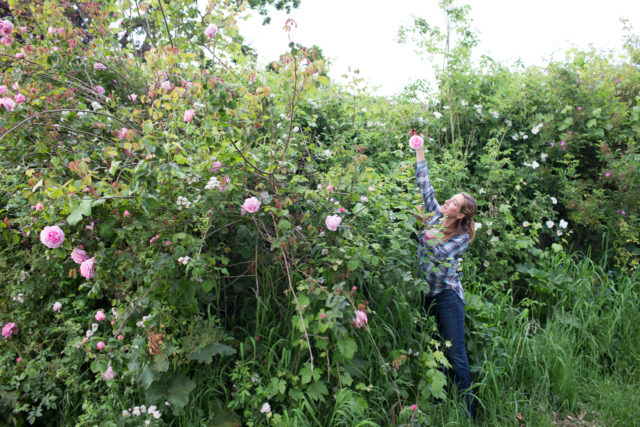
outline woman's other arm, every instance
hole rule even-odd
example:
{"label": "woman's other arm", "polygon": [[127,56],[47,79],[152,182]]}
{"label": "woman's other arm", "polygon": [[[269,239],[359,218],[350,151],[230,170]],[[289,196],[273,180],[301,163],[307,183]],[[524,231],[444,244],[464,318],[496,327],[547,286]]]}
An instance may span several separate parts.
{"label": "woman's other arm", "polygon": [[432,212],[438,214],[440,206],[434,196],[434,190],[431,184],[429,172],[424,154],[424,148],[416,149],[416,163],[415,165],[417,182],[423,199],[423,206],[426,212]]}

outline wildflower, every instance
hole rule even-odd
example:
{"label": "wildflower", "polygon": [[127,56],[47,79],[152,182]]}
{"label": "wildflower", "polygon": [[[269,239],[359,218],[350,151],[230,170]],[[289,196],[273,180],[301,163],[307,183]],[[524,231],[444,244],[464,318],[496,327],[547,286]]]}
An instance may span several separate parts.
{"label": "wildflower", "polygon": [[172,85],[170,81],[169,80],[165,80],[160,84],[161,88],[167,90],[167,91],[171,89],[172,87]]}
{"label": "wildflower", "polygon": [[490,240],[490,242],[492,245],[496,245],[494,244],[499,241],[499,238],[497,236],[493,236]]}
{"label": "wildflower", "polygon": [[582,106],[578,106],[577,109],[579,111],[583,111],[583,107]]}
{"label": "wildflower", "polygon": [[91,103],[91,107],[92,107],[94,111],[96,111],[100,109],[102,109],[102,107],[100,103],[96,101],[94,101]]}
{"label": "wildflower", "polygon": [[345,211],[346,210],[342,207],[340,207],[339,210],[340,213],[344,213]]}
{"label": "wildflower", "polygon": [[475,222],[475,231],[480,230],[478,229],[482,228],[483,224],[480,222]]}
{"label": "wildflower", "polygon": [[543,153],[540,154],[541,161],[545,162],[548,156],[547,154],[543,152]]}
{"label": "wildflower", "polygon": [[219,188],[220,183],[217,177],[213,176],[209,179],[209,180],[205,187],[205,190],[209,190]]}
{"label": "wildflower", "polygon": [[554,227],[554,222],[550,220],[549,220],[547,221],[546,222],[546,226],[550,229]]}
{"label": "wildflower", "polygon": [[187,122],[191,122],[195,114],[195,110],[193,109],[190,109],[186,110],[183,116],[183,121],[189,123]]}
{"label": "wildflower", "polygon": [[105,93],[105,89],[101,86],[100,85],[96,85],[95,87],[94,85],[94,91],[99,94],[101,94],[101,95]]}
{"label": "wildflower", "polygon": [[528,221],[524,221],[522,225],[524,227],[529,227],[531,225]]}
{"label": "wildflower", "polygon": [[125,417],[129,417],[131,415],[126,409],[122,411],[122,416]]}
{"label": "wildflower", "polygon": [[440,119],[442,116],[442,114],[436,111],[437,112],[433,112],[433,114],[436,119]]}
{"label": "wildflower", "polygon": [[255,197],[251,197],[246,199],[241,207],[242,212],[243,216],[246,212],[254,213],[258,211],[260,207],[261,202]]}
{"label": "wildflower", "polygon": [[94,69],[97,70],[105,70],[106,68],[107,67],[103,64],[98,62],[94,64]]}
{"label": "wildflower", "polygon": [[271,412],[271,408],[268,402],[265,402],[262,406],[260,410],[261,413],[266,414],[270,413]]}
{"label": "wildflower", "polygon": [[491,113],[490,114],[494,119],[498,119],[499,117],[499,113],[497,111],[493,110],[489,112]]}
{"label": "wildflower", "polygon": [[106,317],[106,316],[103,310],[100,310],[95,313],[94,317],[98,322],[103,321]]}
{"label": "wildflower", "polygon": [[40,240],[43,244],[49,248],[56,248],[62,245],[64,241],[65,237],[64,232],[57,226],[47,226],[40,232]]}
{"label": "wildflower", "polygon": [[7,322],[9,323],[5,324],[2,330],[2,335],[5,339],[5,340],[18,333],[18,329],[17,325],[13,322]]}
{"label": "wildflower", "polygon": [[116,377],[116,373],[115,372],[110,365],[105,372],[105,373],[102,374],[102,377],[107,381],[109,381]]}
{"label": "wildflower", "polygon": [[418,135],[413,135],[409,140],[409,145],[411,149],[417,150],[423,147],[424,143],[424,141],[422,137]]}
{"label": "wildflower", "polygon": [[98,342],[97,347],[98,350],[102,350],[105,346],[105,343],[103,341],[99,341],[101,342]]}
{"label": "wildflower", "polygon": [[534,135],[539,133],[539,132],[543,125],[543,123],[541,123],[533,127],[531,131]]}
{"label": "wildflower", "polygon": [[559,237],[563,235],[563,232],[559,229],[557,229],[557,234]]}
{"label": "wildflower", "polygon": [[611,176],[611,172],[607,171],[605,174],[605,177],[609,178]]}
{"label": "wildflower", "polygon": [[330,192],[331,192],[335,189],[334,188],[332,185],[328,185],[327,187],[327,191]]}
{"label": "wildflower", "polygon": [[19,293],[19,294],[12,298],[12,300],[17,302],[22,303],[24,302],[24,295],[23,293]]}
{"label": "wildflower", "polygon": [[218,171],[222,166],[222,163],[219,161],[217,160],[213,162],[212,166],[209,171],[212,173],[214,173]]}
{"label": "wildflower", "polygon": [[95,256],[82,262],[80,266],[80,271],[81,275],[87,279],[91,279],[94,275],[94,270]]}
{"label": "wildflower", "polygon": [[330,215],[326,217],[325,223],[328,229],[332,231],[336,231],[342,220],[338,215]]}
{"label": "wildflower", "polygon": [[133,94],[128,95],[128,99],[132,101],[133,102],[135,102],[137,99],[137,95],[135,93],[131,93]]}
{"label": "wildflower", "polygon": [[214,38],[216,36],[218,29],[217,25],[213,23],[212,23],[208,25],[208,26],[205,30],[205,35],[210,38]]}
{"label": "wildflower", "polygon": [[465,100],[461,100],[461,105],[464,107],[468,105],[468,102]]}
{"label": "wildflower", "polygon": [[559,222],[559,227],[565,229],[567,228],[568,224],[568,222],[563,219],[562,218]]}
{"label": "wildflower", "polygon": [[487,260],[483,260],[485,261],[483,263],[484,267],[488,267],[490,264],[491,263]]}
{"label": "wildflower", "polygon": [[19,93],[14,96],[14,101],[15,99],[16,104],[19,104],[25,101],[26,98],[21,94]]}
{"label": "wildflower", "polygon": [[0,105],[4,106],[7,111],[14,111],[16,105],[14,101],[11,98],[7,97],[2,97],[4,98],[0,98]]}
{"label": "wildflower", "polygon": [[189,262],[190,258],[191,257],[185,256],[184,257],[180,257],[178,258],[178,262],[183,263],[181,264],[185,265]]}
{"label": "wildflower", "polygon": [[555,197],[551,196],[551,201],[553,205],[557,204],[557,199]]}
{"label": "wildflower", "polygon": [[365,326],[368,322],[367,316],[365,312],[356,309],[355,313],[356,317],[353,320],[354,325],[356,328],[360,328]]}
{"label": "wildflower", "polygon": [[58,301],[56,301],[53,306],[53,311],[55,311],[60,312],[62,308],[62,304]]}

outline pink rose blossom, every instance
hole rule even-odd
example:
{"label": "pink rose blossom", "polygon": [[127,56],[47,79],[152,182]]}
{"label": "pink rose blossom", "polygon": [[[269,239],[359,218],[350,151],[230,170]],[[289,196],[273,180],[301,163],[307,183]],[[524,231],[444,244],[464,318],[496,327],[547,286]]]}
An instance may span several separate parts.
{"label": "pink rose blossom", "polygon": [[3,327],[2,332],[2,336],[6,339],[10,338],[11,336],[16,334],[18,333],[18,329],[16,324],[12,322],[9,322]]}
{"label": "pink rose blossom", "polygon": [[86,251],[82,249],[78,248],[74,248],[70,256],[75,263],[80,264],[89,259],[89,257]]}
{"label": "pink rose blossom", "polygon": [[339,211],[340,213],[344,213],[345,211],[346,210],[342,207],[340,207]]}
{"label": "pink rose blossom", "polygon": [[101,341],[97,343],[97,348],[98,350],[102,350],[105,346],[105,343],[102,341]]}
{"label": "pink rose blossom", "polygon": [[328,229],[332,231],[336,231],[342,220],[338,215],[330,215],[326,217],[325,223]]}
{"label": "pink rose blossom", "polygon": [[137,95],[135,94],[130,94],[127,98],[133,102],[135,102],[137,99]]}
{"label": "pink rose blossom", "polygon": [[366,313],[362,311],[358,310],[355,311],[356,316],[353,320],[355,328],[361,328],[365,326],[368,322],[368,319]]}
{"label": "pink rose blossom", "polygon": [[94,69],[97,70],[105,70],[106,68],[106,66],[102,63],[98,62],[94,64]]}
{"label": "pink rose blossom", "polygon": [[4,35],[6,36],[10,34],[13,30],[14,26],[12,22],[8,20],[2,20],[0,23],[0,35]]}
{"label": "pink rose blossom", "polygon": [[415,150],[422,148],[424,144],[424,142],[423,138],[418,135],[413,135],[409,140],[409,147]]}
{"label": "pink rose blossom", "polygon": [[221,181],[218,188],[223,191],[227,189],[227,187],[230,182],[230,180],[228,176],[224,176]]}
{"label": "pink rose blossom", "polygon": [[213,173],[217,172],[222,166],[222,163],[219,161],[217,160],[212,163],[212,167],[210,168],[210,172]]}
{"label": "pink rose blossom", "polygon": [[0,95],[4,95],[8,93],[8,89],[6,85],[0,85]]}
{"label": "pink rose blossom", "polygon": [[28,30],[27,26],[21,26],[20,28],[20,32],[23,33],[27,32]]}
{"label": "pink rose blossom", "polygon": [[109,381],[116,377],[116,373],[115,372],[110,365],[105,372],[105,373],[102,374],[102,377],[107,381]]}
{"label": "pink rose blossom", "polygon": [[64,241],[65,237],[64,232],[57,226],[47,226],[40,232],[40,241],[47,247],[52,249],[61,246]]}
{"label": "pink rose blossom", "polygon": [[250,197],[245,200],[241,208],[242,209],[242,213],[247,212],[254,213],[258,211],[260,207],[260,201],[255,197]]}
{"label": "pink rose blossom", "polygon": [[16,94],[14,97],[15,102],[18,104],[19,104],[25,101],[26,98],[21,94]]}
{"label": "pink rose blossom", "polygon": [[19,52],[15,54],[15,58],[18,59],[22,59],[26,56],[25,55],[23,52]]}
{"label": "pink rose blossom", "polygon": [[58,301],[56,301],[53,306],[53,311],[55,311],[60,312],[62,308],[62,304]]}
{"label": "pink rose blossom", "polygon": [[19,356],[16,360],[17,363],[21,363],[22,362],[22,358],[20,357]]}
{"label": "pink rose blossom", "polygon": [[417,410],[417,405],[415,404],[412,405],[412,410],[415,411]]}
{"label": "pink rose blossom", "polygon": [[327,191],[332,192],[334,189],[335,188],[331,185],[328,185],[327,187]]}
{"label": "pink rose blossom", "polygon": [[119,340],[123,340],[124,336],[121,334],[119,335],[118,335],[117,339]]}
{"label": "pink rose blossom", "polygon": [[94,88],[95,92],[97,92],[99,94],[103,94],[105,93],[105,89],[101,86],[100,85],[96,85]]}
{"label": "pink rose blossom", "polygon": [[605,177],[609,178],[611,175],[611,171],[610,173],[609,171],[605,173]]}
{"label": "pink rose blossom", "polygon": [[48,30],[48,34],[51,35],[55,35],[56,33],[56,29],[53,27],[49,27]]}
{"label": "pink rose blossom", "polygon": [[11,37],[5,36],[7,37],[2,37],[2,39],[0,41],[4,46],[10,46],[13,41],[14,41],[13,37]]}
{"label": "pink rose blossom", "polygon": [[58,28],[57,31],[58,35],[63,36],[65,33],[65,28]]}
{"label": "pink rose blossom", "polygon": [[326,315],[325,313],[321,313],[320,317],[323,319],[325,319]]}
{"label": "pink rose blossom", "polygon": [[550,142],[550,146],[553,147],[555,146],[555,142]]}
{"label": "pink rose blossom", "polygon": [[105,320],[106,316],[103,310],[100,310],[95,313],[94,317],[97,321],[101,321]]}
{"label": "pink rose blossom", "polygon": [[171,241],[167,240],[166,242],[165,240],[165,245],[167,246],[171,245]]}
{"label": "pink rose blossom", "polygon": [[205,29],[205,35],[210,38],[214,38],[215,37],[218,30],[218,28],[216,24],[212,23]]}
{"label": "pink rose blossom", "polygon": [[2,97],[4,98],[0,98],[0,105],[4,106],[6,110],[10,111],[14,111],[16,105],[14,101],[14,100],[8,97]]}
{"label": "pink rose blossom", "polygon": [[80,271],[81,275],[87,279],[91,279],[94,275],[94,267],[95,257],[86,260],[81,263],[80,267]]}
{"label": "pink rose blossom", "polygon": [[37,203],[36,205],[32,206],[36,211],[39,211],[43,209],[43,204],[41,203]]}
{"label": "pink rose blossom", "polygon": [[88,337],[84,337],[82,340],[83,343],[89,342],[87,341],[89,340]]}
{"label": "pink rose blossom", "polygon": [[116,131],[115,130],[115,135],[121,140],[125,138],[126,138],[128,130],[128,129],[123,127]]}
{"label": "pink rose blossom", "polygon": [[127,210],[125,210],[123,214],[124,217],[130,217],[131,215],[129,211]]}
{"label": "pink rose blossom", "polygon": [[185,111],[183,117],[184,122],[191,122],[195,114],[195,110],[193,109],[189,109]]}

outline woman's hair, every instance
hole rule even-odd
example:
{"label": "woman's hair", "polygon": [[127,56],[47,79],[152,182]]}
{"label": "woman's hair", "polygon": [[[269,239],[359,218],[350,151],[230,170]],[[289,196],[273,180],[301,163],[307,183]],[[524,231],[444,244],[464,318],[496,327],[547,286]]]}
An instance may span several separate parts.
{"label": "woman's hair", "polygon": [[443,240],[446,241],[455,236],[462,234],[468,234],[470,243],[475,237],[475,223],[473,217],[476,213],[477,209],[477,204],[474,198],[470,195],[464,192],[459,193],[464,197],[464,203],[460,208],[460,213],[466,215],[462,218],[458,219],[447,227],[444,232],[444,236]]}

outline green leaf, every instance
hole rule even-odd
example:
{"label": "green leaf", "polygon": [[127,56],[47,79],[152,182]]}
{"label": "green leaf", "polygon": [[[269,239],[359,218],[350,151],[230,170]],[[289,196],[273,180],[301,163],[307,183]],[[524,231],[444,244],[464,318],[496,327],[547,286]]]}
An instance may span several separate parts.
{"label": "green leaf", "polygon": [[91,205],[92,201],[89,199],[84,199],[76,209],[67,217],[67,221],[69,225],[74,225],[78,223],[82,219],[83,215],[86,216],[91,216]]}
{"label": "green leaf", "polygon": [[189,393],[196,387],[196,383],[183,374],[178,374],[172,378],[168,385],[168,400],[174,407],[174,409],[180,409],[187,405],[189,401]]}
{"label": "green leaf", "polygon": [[152,369],[147,365],[143,370],[138,379],[139,384],[145,388],[149,388],[149,387],[153,382],[154,381],[154,377]]}
{"label": "green leaf", "polygon": [[311,384],[307,390],[309,397],[314,400],[320,400],[324,396],[328,396],[328,390],[324,381],[317,381]]}
{"label": "green leaf", "polygon": [[339,351],[345,359],[352,359],[357,349],[357,344],[355,340],[350,337],[349,337],[338,340],[338,349]]}
{"label": "green leaf", "polygon": [[198,351],[194,352],[189,355],[191,360],[203,362],[207,364],[210,364],[214,355],[228,356],[232,355],[236,353],[235,349],[227,345],[219,343],[210,343],[202,349]]}

